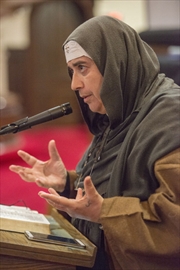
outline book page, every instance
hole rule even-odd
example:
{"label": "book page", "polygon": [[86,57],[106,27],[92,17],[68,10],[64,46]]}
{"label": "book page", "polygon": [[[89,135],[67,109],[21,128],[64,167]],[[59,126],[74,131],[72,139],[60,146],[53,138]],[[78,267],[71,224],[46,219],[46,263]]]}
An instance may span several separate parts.
{"label": "book page", "polygon": [[49,222],[44,215],[25,207],[17,206],[12,206],[0,205],[0,218],[23,221],[32,222],[34,223],[35,222],[43,224],[50,224]]}

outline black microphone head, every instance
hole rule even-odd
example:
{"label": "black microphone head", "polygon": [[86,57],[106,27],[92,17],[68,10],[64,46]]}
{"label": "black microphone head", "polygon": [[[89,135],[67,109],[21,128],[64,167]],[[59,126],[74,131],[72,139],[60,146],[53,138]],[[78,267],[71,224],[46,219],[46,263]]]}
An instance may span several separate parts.
{"label": "black microphone head", "polygon": [[69,102],[62,105],[63,106],[64,106],[65,115],[69,115],[68,114],[72,113],[72,109]]}

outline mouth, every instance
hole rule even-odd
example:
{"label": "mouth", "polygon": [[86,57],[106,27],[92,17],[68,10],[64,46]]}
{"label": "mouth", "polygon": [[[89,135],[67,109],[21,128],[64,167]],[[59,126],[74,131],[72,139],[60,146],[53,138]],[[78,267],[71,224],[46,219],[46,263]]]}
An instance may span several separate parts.
{"label": "mouth", "polygon": [[83,96],[81,97],[85,103],[87,103],[89,98],[92,96],[90,95],[86,95],[88,96]]}

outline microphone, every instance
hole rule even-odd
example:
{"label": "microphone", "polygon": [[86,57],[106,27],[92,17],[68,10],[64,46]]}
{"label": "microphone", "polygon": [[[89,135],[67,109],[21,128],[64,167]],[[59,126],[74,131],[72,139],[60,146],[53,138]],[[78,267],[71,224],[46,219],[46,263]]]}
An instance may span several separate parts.
{"label": "microphone", "polygon": [[0,135],[2,135],[10,133],[16,133],[30,128],[35,125],[39,124],[56,119],[65,115],[72,113],[72,109],[69,102],[61,105],[50,109],[40,113],[31,117],[26,117],[15,122],[7,125],[8,126],[3,126],[0,130]]}

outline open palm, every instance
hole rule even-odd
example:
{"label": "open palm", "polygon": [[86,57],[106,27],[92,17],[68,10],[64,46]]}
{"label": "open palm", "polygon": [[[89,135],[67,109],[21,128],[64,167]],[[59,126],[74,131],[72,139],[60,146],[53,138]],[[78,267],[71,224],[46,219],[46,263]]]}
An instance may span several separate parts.
{"label": "open palm", "polygon": [[63,162],[58,153],[54,140],[52,140],[51,142],[50,140],[48,147],[50,159],[44,162],[36,158],[21,150],[18,151],[18,155],[29,165],[29,167],[25,167],[21,166],[13,165],[10,166],[10,170],[14,172],[19,174],[20,177],[24,180],[28,182],[34,182],[39,186],[49,188],[51,187],[58,191],[63,191],[66,180],[67,172]]}

